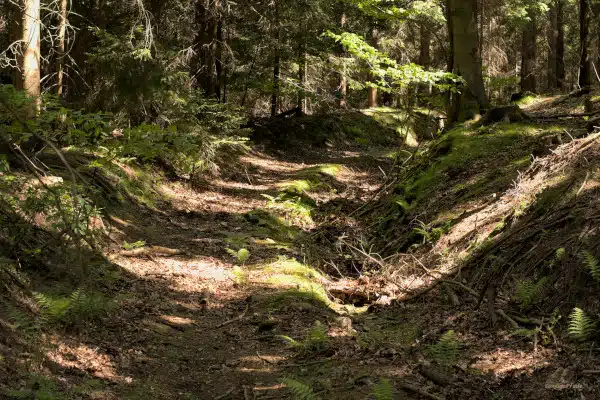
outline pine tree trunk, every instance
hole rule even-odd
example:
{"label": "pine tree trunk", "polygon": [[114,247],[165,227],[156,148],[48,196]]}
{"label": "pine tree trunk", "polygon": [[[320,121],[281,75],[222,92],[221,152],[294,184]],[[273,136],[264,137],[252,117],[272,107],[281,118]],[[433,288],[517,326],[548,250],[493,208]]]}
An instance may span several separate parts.
{"label": "pine tree trunk", "polygon": [[522,45],[521,78],[520,82],[522,92],[536,92],[536,82],[535,71],[537,51],[536,41],[537,37],[537,27],[535,15],[531,12],[529,12],[529,21],[525,26],[523,30]]}
{"label": "pine tree trunk", "polygon": [[589,54],[589,21],[590,17],[588,0],[579,0],[579,22],[580,44],[580,53],[579,76],[578,84],[582,88],[589,88],[591,84],[591,66]]}
{"label": "pine tree trunk", "polygon": [[548,54],[547,61],[547,88],[551,91],[557,88],[557,41],[557,24],[556,1],[551,1],[548,15],[549,19],[549,23],[547,29]]}
{"label": "pine tree trunk", "polygon": [[[420,51],[418,63],[426,70],[430,68],[431,64],[431,33],[429,29],[425,24],[426,23],[421,23],[419,29],[420,27]],[[424,95],[430,94],[430,90],[431,86],[428,84],[420,84],[419,87],[419,94]]]}
{"label": "pine tree trunk", "polygon": [[[371,86],[368,89],[368,108],[373,108],[377,107],[377,102],[378,92],[377,87]],[[371,33],[371,45],[376,48],[378,44],[378,35],[379,35],[377,27],[373,26]],[[373,76],[370,77],[373,79]]]}
{"label": "pine tree trunk", "polygon": [[59,29],[57,41],[58,41],[57,68],[57,94],[60,98],[63,94],[64,90],[64,63],[66,47],[66,30],[68,11],[68,0],[61,0],[60,7],[60,16]]}
{"label": "pine tree trunk", "polygon": [[223,102],[222,90],[224,74],[223,67],[224,66],[223,59],[223,43],[224,39],[223,30],[223,22],[221,16],[219,15],[218,19],[216,35],[215,42],[215,69],[216,73],[215,86],[215,95],[219,103]]}
{"label": "pine tree trunk", "polygon": [[[344,64],[342,67],[342,71],[339,78],[339,106],[343,108],[347,106],[347,99],[346,101],[347,93],[347,84],[346,69]],[[347,18],[346,14],[343,10],[341,14],[340,27],[343,32],[347,23]],[[345,51],[341,45],[341,49],[340,56],[345,58]]]}
{"label": "pine tree trunk", "polygon": [[281,27],[279,19],[279,7],[278,0],[275,0],[275,22],[274,20],[275,28],[275,52],[274,56],[273,69],[273,84],[271,100],[271,116],[273,117],[277,115],[278,105],[278,98],[280,86],[280,53]]}
{"label": "pine tree trunk", "polygon": [[483,80],[481,55],[479,51],[478,16],[478,0],[449,0],[449,14],[450,18],[449,29],[452,35],[453,61],[453,72],[463,78],[466,82],[466,87],[460,95],[453,95],[450,116],[452,122],[467,120],[487,108],[488,102],[485,96],[485,90]]}
{"label": "pine tree trunk", "polygon": [[40,98],[41,92],[40,48],[41,21],[40,18],[40,0],[25,0],[24,5],[22,23],[22,28],[23,54],[21,58],[21,79],[19,83],[19,87],[27,92],[29,96],[36,99],[35,103],[35,107],[32,111],[33,115],[39,112],[41,104]]}
{"label": "pine tree trunk", "polygon": [[557,88],[563,90],[565,87],[565,78],[566,78],[564,57],[565,53],[565,37],[564,14],[565,0],[557,0],[556,17],[557,19],[556,24],[557,28],[556,47],[556,70]]}
{"label": "pine tree trunk", "polygon": [[300,116],[306,114],[306,93],[307,71],[307,61],[306,46],[303,42],[299,47],[299,63],[298,80],[299,84],[297,97],[297,115]]}

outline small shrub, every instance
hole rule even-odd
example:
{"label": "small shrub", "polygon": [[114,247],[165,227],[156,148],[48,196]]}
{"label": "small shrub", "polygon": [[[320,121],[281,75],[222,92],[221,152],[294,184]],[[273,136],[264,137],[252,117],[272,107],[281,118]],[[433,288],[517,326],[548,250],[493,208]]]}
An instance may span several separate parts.
{"label": "small shrub", "polygon": [[242,248],[237,251],[231,249],[227,249],[227,252],[235,258],[238,259],[236,260],[242,264],[243,264],[248,260],[250,256],[250,252],[246,249]]}

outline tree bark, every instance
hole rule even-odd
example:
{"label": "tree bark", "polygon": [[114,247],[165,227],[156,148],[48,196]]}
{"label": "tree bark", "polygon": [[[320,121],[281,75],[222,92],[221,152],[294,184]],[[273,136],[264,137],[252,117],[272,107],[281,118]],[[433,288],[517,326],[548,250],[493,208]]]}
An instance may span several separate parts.
{"label": "tree bark", "polygon": [[271,100],[271,116],[273,117],[277,115],[278,103],[278,98],[280,86],[280,50],[281,30],[282,30],[279,19],[279,4],[278,0],[274,0],[275,14],[274,22],[275,26],[275,52],[274,56],[273,69],[273,84]]}
{"label": "tree bark", "polygon": [[58,35],[57,42],[58,40],[57,69],[57,93],[58,97],[62,97],[64,90],[64,63],[66,47],[66,29],[68,13],[68,0],[61,0],[60,7],[60,18]]}
{"label": "tree bark", "polygon": [[[340,73],[339,80],[339,106],[343,108],[347,106],[347,85],[348,85],[347,81],[345,64],[344,64]],[[340,22],[340,27],[343,32],[345,28],[347,23],[347,17],[345,11],[342,10]],[[343,58],[345,57],[346,53],[342,46],[340,46],[341,50],[339,55]]]}
{"label": "tree bark", "polygon": [[306,113],[306,94],[307,72],[307,60],[306,45],[303,40],[299,48],[299,63],[298,80],[299,84],[297,96],[297,115],[301,116]]}
{"label": "tree bark", "polygon": [[579,24],[580,46],[579,80],[578,81],[580,88],[589,88],[591,84],[591,66],[589,54],[589,23],[590,17],[588,0],[579,0]]}
{"label": "tree bark", "polygon": [[547,58],[547,88],[551,91],[557,88],[558,85],[557,80],[557,18],[556,1],[551,1],[548,15],[549,19],[549,23],[547,29],[548,55]]}
{"label": "tree bark", "polygon": [[[368,108],[373,108],[377,107],[377,102],[378,92],[377,87],[371,85],[368,89]],[[374,25],[371,30],[371,44],[373,47],[377,47],[379,38],[378,28]],[[371,75],[371,79],[374,77]]]}
{"label": "tree bark", "polygon": [[219,103],[223,102],[223,96],[222,89],[223,91],[224,74],[223,51],[224,34],[223,33],[223,23],[221,15],[219,15],[217,25],[215,43],[215,70],[216,74],[215,85],[215,95]]}
{"label": "tree bark", "polygon": [[196,27],[198,32],[195,41],[198,56],[195,65],[195,70],[193,74],[196,79],[197,87],[201,88],[207,97],[217,96],[217,81],[216,77],[217,59],[216,55],[218,46],[217,41],[219,24],[218,17],[220,5],[220,0],[214,1],[214,4],[202,0],[198,0],[196,10]]}
{"label": "tree bark", "polygon": [[26,91],[29,96],[35,99],[35,106],[31,113],[35,114],[40,111],[41,102],[40,98],[41,92],[40,45],[41,24],[40,15],[40,0],[25,0],[24,5],[22,23],[22,29],[23,53],[21,57],[21,78],[18,87]]}
{"label": "tree bark", "polygon": [[449,30],[452,36],[451,40],[453,51],[453,72],[463,78],[466,83],[466,87],[462,89],[462,93],[453,95],[450,116],[451,122],[462,121],[468,119],[483,111],[488,107],[483,80],[481,55],[479,51],[478,18],[478,0],[449,0]]}
{"label": "tree bark", "polygon": [[536,92],[537,87],[536,83],[535,70],[537,54],[537,48],[536,44],[537,34],[537,25],[536,17],[530,9],[528,12],[529,20],[523,29],[522,44],[522,52],[520,79],[521,92]]}
{"label": "tree bark", "polygon": [[[420,45],[419,64],[426,70],[431,67],[431,34],[430,30],[425,23],[421,23],[419,29],[420,27]],[[419,94],[424,95],[430,94],[430,90],[431,86],[428,84],[420,84],[419,87]]]}
{"label": "tree bark", "polygon": [[566,78],[564,57],[565,51],[565,38],[564,15],[565,0],[557,0],[556,7],[556,24],[557,28],[556,47],[556,76],[558,89],[563,90],[565,86],[565,76]]}

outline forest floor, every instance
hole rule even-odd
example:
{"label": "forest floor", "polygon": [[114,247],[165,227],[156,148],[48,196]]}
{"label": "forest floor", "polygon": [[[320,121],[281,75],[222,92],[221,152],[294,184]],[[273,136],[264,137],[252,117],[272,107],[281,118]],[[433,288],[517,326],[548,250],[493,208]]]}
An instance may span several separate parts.
{"label": "forest floor", "polygon": [[[348,252],[346,243],[358,243],[372,222],[355,217],[387,181],[393,163],[389,148],[349,145],[305,149],[301,155],[294,149],[271,153],[256,148],[221,166],[219,175],[191,184],[174,181],[157,183],[156,194],[163,199],[149,208],[121,208],[112,210],[108,228],[112,242],[105,256],[112,264],[102,271],[102,291],[118,305],[98,322],[87,322],[73,329],[56,329],[43,335],[43,354],[40,359],[23,345],[15,366],[0,365],[0,371],[16,378],[8,387],[20,387],[23,395],[42,392],[66,394],[46,398],[119,399],[266,399],[291,398],[288,378],[306,384],[319,399],[365,399],[375,392],[386,392],[385,379],[395,388],[397,398],[420,399],[584,398],[581,392],[594,393],[598,383],[593,374],[582,380],[575,379],[574,364],[594,364],[595,350],[577,354],[556,343],[548,346],[514,334],[509,328],[491,328],[486,310],[464,300],[455,305],[438,289],[408,301],[392,301],[386,281],[361,273],[359,263],[354,264],[357,252],[378,263],[367,247]],[[437,340],[450,330],[459,334],[458,345],[440,346]],[[33,381],[22,378],[23,368],[37,371],[39,378]],[[450,367],[437,367],[428,361],[450,359]]]}

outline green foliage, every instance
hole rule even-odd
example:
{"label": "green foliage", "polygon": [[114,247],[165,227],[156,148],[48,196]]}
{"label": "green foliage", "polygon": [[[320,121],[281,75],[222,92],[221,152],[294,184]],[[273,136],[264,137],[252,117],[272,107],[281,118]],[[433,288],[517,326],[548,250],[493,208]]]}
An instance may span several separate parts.
{"label": "green foliage", "polygon": [[545,276],[536,282],[532,280],[520,280],[516,282],[515,297],[516,301],[519,303],[521,308],[525,309],[529,307],[539,301],[542,293],[546,286],[548,280]]}
{"label": "green foliage", "polygon": [[460,343],[457,338],[456,333],[452,330],[445,332],[436,344],[428,346],[426,350],[430,357],[437,362],[443,365],[450,365],[456,362],[460,354]]}
{"label": "green foliage", "polygon": [[289,378],[284,378],[279,381],[284,384],[291,393],[294,400],[318,400],[321,398],[316,395],[311,387],[299,381]]}
{"label": "green foliage", "polygon": [[43,323],[56,324],[54,323],[74,324],[79,321],[88,320],[98,318],[114,309],[115,304],[107,299],[101,294],[88,292],[82,289],[78,289],[66,297],[56,296],[58,297],[51,296],[41,293],[34,293],[34,297],[39,305],[40,311],[40,315],[39,319]]}
{"label": "green foliage", "polygon": [[569,321],[568,332],[571,337],[576,340],[581,341],[585,341],[590,339],[595,333],[596,327],[596,323],[591,317],[587,316],[583,310],[579,308],[574,308],[572,312],[569,317]]}
{"label": "green foliage", "polygon": [[68,398],[58,390],[56,382],[40,375],[33,374],[30,378],[26,389],[18,390],[9,390],[5,393],[8,399],[47,400],[63,400]]}
{"label": "green foliage", "polygon": [[600,264],[597,259],[591,252],[585,251],[583,254],[584,260],[584,264],[587,269],[592,277],[595,281],[600,283]]}
{"label": "green foliage", "polygon": [[243,264],[250,258],[250,253],[247,249],[243,248],[240,249],[236,251],[228,248],[227,251],[228,253],[237,259],[237,261]]}
{"label": "green foliage", "polygon": [[238,285],[243,285],[247,283],[248,283],[248,276],[247,272],[242,269],[241,267],[237,266],[235,266],[232,271],[232,273],[234,277],[234,282]]}
{"label": "green foliage", "polygon": [[[314,202],[307,195],[296,195],[283,192],[276,197],[265,194],[261,195],[267,199],[267,208],[280,211],[286,219],[291,223],[298,222],[306,224],[310,224],[313,222],[312,215],[314,208]],[[301,191],[297,193],[303,193]]]}
{"label": "green foliage", "polygon": [[317,353],[321,352],[327,348],[329,344],[329,337],[327,331],[327,327],[319,321],[316,321],[313,327],[308,330],[303,338],[304,339],[297,340],[285,335],[278,336],[283,339],[288,345],[303,354],[312,353]]}
{"label": "green foliage", "polygon": [[375,400],[394,400],[394,388],[390,381],[384,378],[379,381],[375,386],[372,392],[372,395]]}
{"label": "green foliage", "polygon": [[127,250],[132,250],[142,248],[146,245],[146,242],[141,240],[131,243],[126,242],[128,241],[124,241],[123,246],[124,249]]}
{"label": "green foliage", "polygon": [[371,75],[377,79],[373,82],[367,82],[366,86],[373,86],[389,91],[392,85],[402,87],[413,84],[432,84],[442,90],[455,90],[465,82],[461,78],[451,73],[442,71],[432,72],[426,71],[419,65],[412,63],[403,65],[399,65],[396,60],[367,43],[361,36],[353,33],[345,32],[341,34],[336,34],[330,31],[325,34],[330,38],[341,44],[349,53],[364,64]]}
{"label": "green foliage", "polygon": [[299,262],[295,259],[284,257],[279,257],[279,259],[266,267],[264,272],[271,273],[290,275],[298,276],[306,279],[319,281],[324,278],[320,272],[313,268]]}

